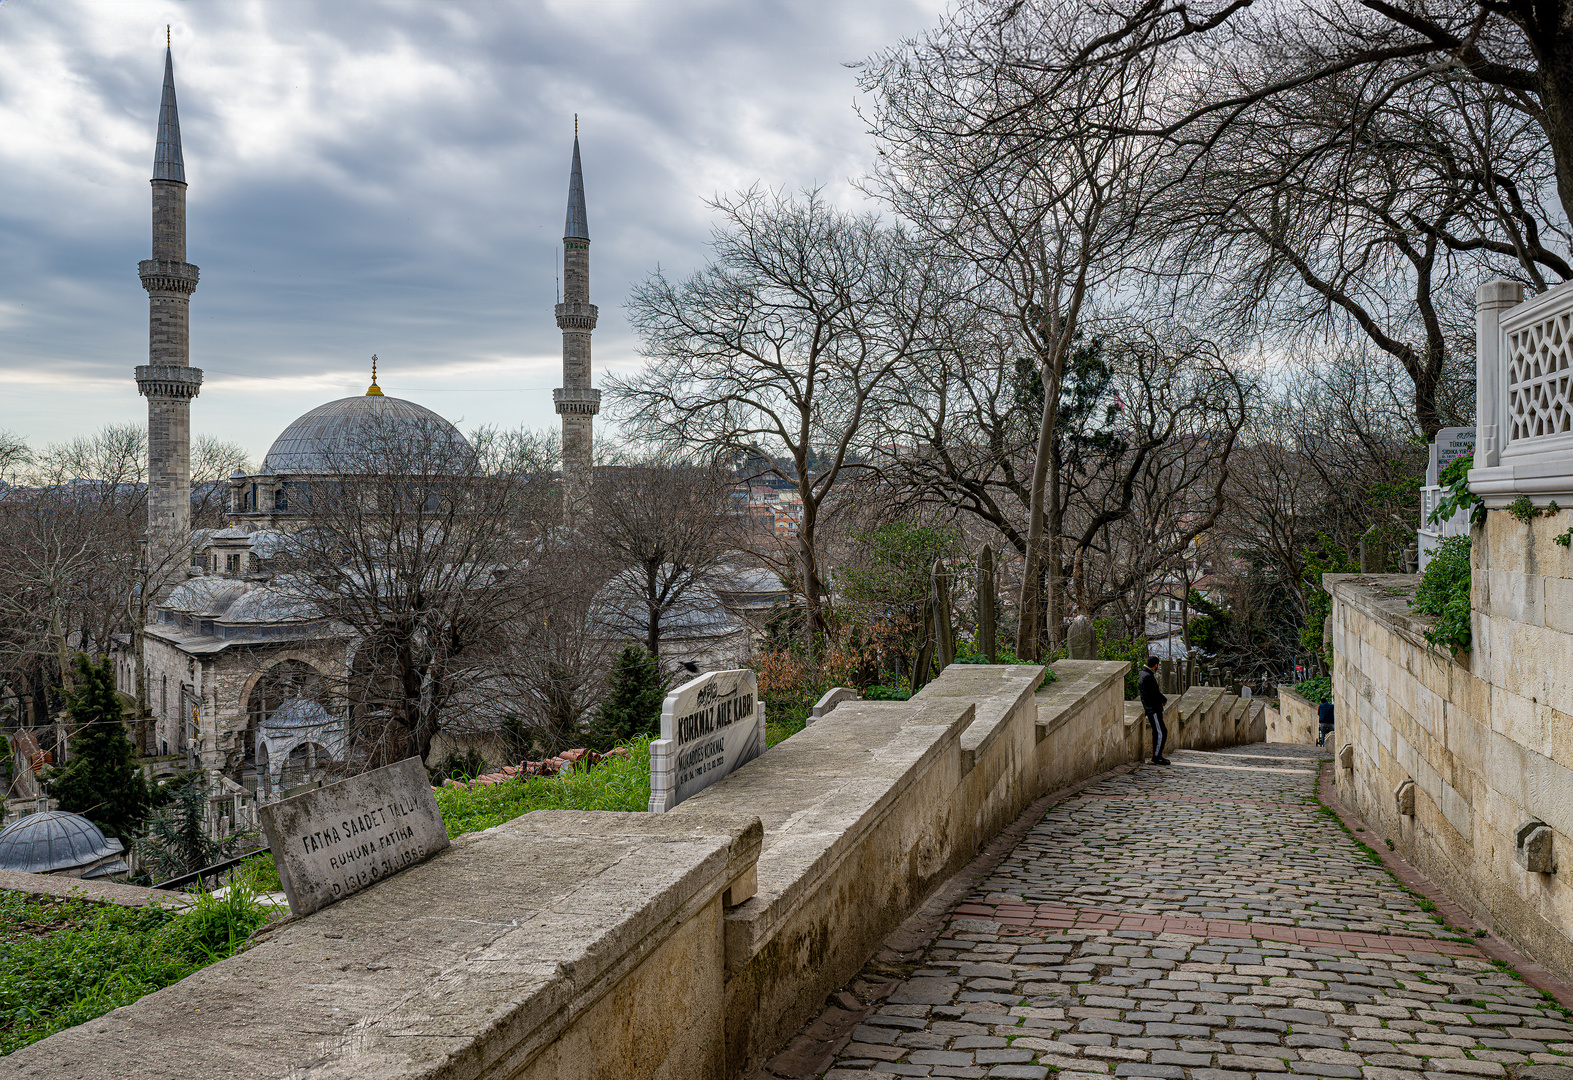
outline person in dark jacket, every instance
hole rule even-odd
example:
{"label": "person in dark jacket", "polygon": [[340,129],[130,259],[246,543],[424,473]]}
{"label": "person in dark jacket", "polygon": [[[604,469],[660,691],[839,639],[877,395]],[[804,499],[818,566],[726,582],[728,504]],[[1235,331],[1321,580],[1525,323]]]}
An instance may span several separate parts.
{"label": "person in dark jacket", "polygon": [[1333,730],[1335,725],[1334,716],[1334,705],[1323,695],[1319,705],[1318,716],[1319,736],[1317,746],[1325,745],[1327,737]]}
{"label": "person in dark jacket", "polygon": [[1142,706],[1153,732],[1154,744],[1152,762],[1159,765],[1169,765],[1170,761],[1162,755],[1167,738],[1167,731],[1163,716],[1167,698],[1160,689],[1157,677],[1159,659],[1155,656],[1148,656],[1138,682],[1139,695]]}

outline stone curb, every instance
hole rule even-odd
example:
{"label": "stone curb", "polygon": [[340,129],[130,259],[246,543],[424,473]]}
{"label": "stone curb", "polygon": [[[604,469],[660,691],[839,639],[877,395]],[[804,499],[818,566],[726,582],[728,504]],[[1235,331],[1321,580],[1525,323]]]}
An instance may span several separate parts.
{"label": "stone curb", "polygon": [[[1395,852],[1383,850],[1380,844],[1367,843],[1390,872],[1404,885],[1433,903],[1448,924],[1471,930],[1486,930],[1488,934],[1475,940],[1475,947],[1488,957],[1510,965],[1528,985],[1550,994],[1564,1007],[1573,1008],[1573,987],[1524,955],[1477,920],[1434,883]],[[1350,831],[1361,830],[1364,836],[1379,840],[1378,834],[1338,798],[1333,781],[1333,761],[1324,761],[1320,768],[1317,793],[1319,799]]]}

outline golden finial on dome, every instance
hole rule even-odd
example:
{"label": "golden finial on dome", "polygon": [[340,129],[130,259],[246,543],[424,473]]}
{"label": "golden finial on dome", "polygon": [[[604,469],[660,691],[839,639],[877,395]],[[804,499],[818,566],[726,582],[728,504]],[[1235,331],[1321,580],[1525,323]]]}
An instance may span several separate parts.
{"label": "golden finial on dome", "polygon": [[377,376],[376,372],[377,358],[376,354],[372,355],[372,377],[371,384],[366,392],[366,396],[384,396],[382,391],[377,384]]}

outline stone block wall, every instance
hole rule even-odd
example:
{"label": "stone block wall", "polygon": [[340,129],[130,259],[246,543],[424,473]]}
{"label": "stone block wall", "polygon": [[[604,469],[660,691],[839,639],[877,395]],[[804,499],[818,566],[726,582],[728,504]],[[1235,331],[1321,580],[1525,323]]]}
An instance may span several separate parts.
{"label": "stone block wall", "polygon": [[[1454,657],[1431,647],[1422,636],[1433,620],[1410,612],[1407,599],[1418,579],[1394,575],[1328,575],[1323,582],[1334,598],[1334,695],[1339,749],[1349,745],[1351,768],[1338,768],[1338,782],[1371,825],[1481,920],[1567,979],[1573,976],[1573,890],[1560,874],[1531,872],[1515,860],[1514,835],[1522,824],[1542,820],[1553,829],[1553,858],[1573,852],[1573,593],[1573,559],[1552,538],[1573,525],[1573,513],[1565,512],[1524,523],[1496,511],[1472,532],[1472,650]],[[1398,794],[1405,781],[1414,781],[1412,806]]]}
{"label": "stone block wall", "polygon": [[1287,743],[1305,745],[1314,745],[1318,737],[1318,703],[1312,702],[1295,692],[1290,686],[1277,687],[1279,696],[1279,707],[1274,721],[1269,724],[1266,741],[1272,743]]}
{"label": "stone block wall", "polygon": [[[278,926],[254,948],[125,1008],[19,1051],[6,1060],[22,1076],[127,1080],[189,1074],[234,1077],[518,1077],[729,1080],[751,1073],[823,1006],[827,995],[858,971],[888,934],[1037,798],[1144,753],[1143,721],[1123,700],[1124,662],[1059,661],[1060,680],[1040,689],[1043,667],[953,665],[909,702],[849,702],[665,815],[537,812],[458,840],[435,858],[326,909]],[[1197,687],[1172,705],[1181,745],[1215,745],[1260,734],[1261,706]]]}

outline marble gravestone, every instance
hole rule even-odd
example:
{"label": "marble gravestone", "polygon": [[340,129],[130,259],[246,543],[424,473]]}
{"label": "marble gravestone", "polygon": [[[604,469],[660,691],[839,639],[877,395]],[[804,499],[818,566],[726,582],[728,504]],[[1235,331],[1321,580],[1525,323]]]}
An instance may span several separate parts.
{"label": "marble gravestone", "polygon": [[743,669],[707,673],[673,690],[664,700],[661,715],[661,738],[651,743],[651,793],[648,805],[649,812],[664,812],[763,753],[766,743],[765,710],[757,698],[757,678],[754,671]]}
{"label": "marble gravestone", "polygon": [[259,816],[293,915],[312,913],[427,858],[450,843],[425,769],[418,756],[278,802],[259,806]]}

